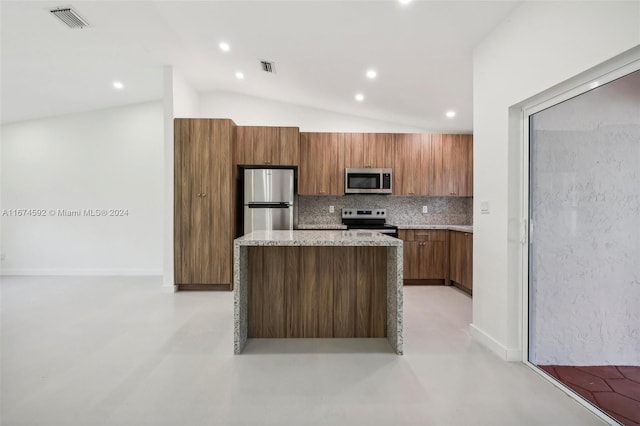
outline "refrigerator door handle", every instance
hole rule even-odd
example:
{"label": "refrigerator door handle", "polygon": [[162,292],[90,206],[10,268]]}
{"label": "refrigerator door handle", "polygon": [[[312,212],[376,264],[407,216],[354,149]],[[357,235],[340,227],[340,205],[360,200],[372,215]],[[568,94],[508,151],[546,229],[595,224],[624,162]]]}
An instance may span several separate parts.
{"label": "refrigerator door handle", "polygon": [[288,203],[286,202],[272,203],[268,203],[263,202],[259,203],[248,203],[247,207],[250,208],[288,208],[292,206]]}

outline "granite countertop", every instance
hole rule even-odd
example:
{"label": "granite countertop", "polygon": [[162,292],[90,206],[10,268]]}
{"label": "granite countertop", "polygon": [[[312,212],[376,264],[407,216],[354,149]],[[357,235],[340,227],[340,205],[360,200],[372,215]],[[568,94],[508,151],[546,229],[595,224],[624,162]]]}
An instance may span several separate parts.
{"label": "granite countertop", "polygon": [[234,240],[234,244],[238,246],[389,246],[402,246],[402,241],[376,232],[362,231],[317,230],[295,230],[291,231],[256,231],[238,238]]}
{"label": "granite countertop", "polygon": [[342,224],[298,224],[296,229],[303,230],[343,230],[347,229],[347,226]]}
{"label": "granite countertop", "polygon": [[460,231],[464,232],[473,233],[473,225],[442,225],[406,224],[401,225],[393,224],[400,229],[413,229],[436,230],[449,230]]}
{"label": "granite countertop", "polygon": [[[396,224],[391,224],[398,227],[398,229],[413,229],[436,230],[452,230],[473,233],[473,225],[435,225],[413,224],[404,224],[400,225]],[[346,225],[338,224],[298,224],[298,229],[303,230],[342,230],[347,229]]]}

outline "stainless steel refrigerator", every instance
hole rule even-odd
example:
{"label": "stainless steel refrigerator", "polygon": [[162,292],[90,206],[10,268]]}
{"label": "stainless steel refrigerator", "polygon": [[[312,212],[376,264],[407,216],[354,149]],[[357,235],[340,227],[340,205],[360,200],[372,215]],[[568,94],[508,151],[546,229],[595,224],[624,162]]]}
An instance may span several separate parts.
{"label": "stainless steel refrigerator", "polygon": [[294,169],[244,169],[243,214],[244,234],[259,230],[290,230],[294,228],[295,218],[294,191]]}

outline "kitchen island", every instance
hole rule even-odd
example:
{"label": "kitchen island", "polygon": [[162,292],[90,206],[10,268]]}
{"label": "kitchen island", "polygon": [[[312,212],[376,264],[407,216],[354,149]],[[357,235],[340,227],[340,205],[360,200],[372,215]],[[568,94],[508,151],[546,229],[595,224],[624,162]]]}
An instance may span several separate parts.
{"label": "kitchen island", "polygon": [[234,240],[234,353],[240,354],[249,338],[367,338],[386,337],[396,354],[402,354],[402,326],[403,264],[402,241],[376,232],[346,231],[256,231]]}

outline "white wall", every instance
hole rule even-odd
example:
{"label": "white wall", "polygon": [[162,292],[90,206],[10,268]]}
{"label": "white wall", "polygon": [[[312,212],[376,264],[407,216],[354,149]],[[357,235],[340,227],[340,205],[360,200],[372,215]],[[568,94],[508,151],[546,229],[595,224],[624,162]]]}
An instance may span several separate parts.
{"label": "white wall", "polygon": [[300,131],[311,132],[393,132],[404,133],[429,131],[429,130],[342,114],[325,110],[269,100],[240,94],[225,92],[207,92],[200,94],[200,116],[211,118],[230,118],[238,125],[290,126],[299,127]]}
{"label": "white wall", "polygon": [[169,66],[171,73],[171,93],[173,117],[176,118],[190,118],[199,116],[199,93],[191,87],[182,74],[177,70]]}
{"label": "white wall", "polygon": [[[16,123],[2,126],[1,207],[3,211],[11,209],[44,209],[47,217],[19,217],[3,216],[1,250],[7,257],[2,263],[2,274],[161,274],[162,269],[163,129],[163,110],[160,101],[123,107]],[[60,217],[58,209],[127,209],[128,217],[89,217]]]}
{"label": "white wall", "polygon": [[481,215],[476,201],[474,212],[474,290],[472,335],[505,359],[521,360],[521,291],[518,270],[518,220],[519,192],[513,190],[520,179],[518,164],[520,146],[517,133],[510,136],[509,119],[509,108],[600,63],[640,43],[640,2],[586,1],[582,2],[527,2],[517,9],[477,47],[474,53],[474,199],[479,201],[490,200],[491,214]]}

